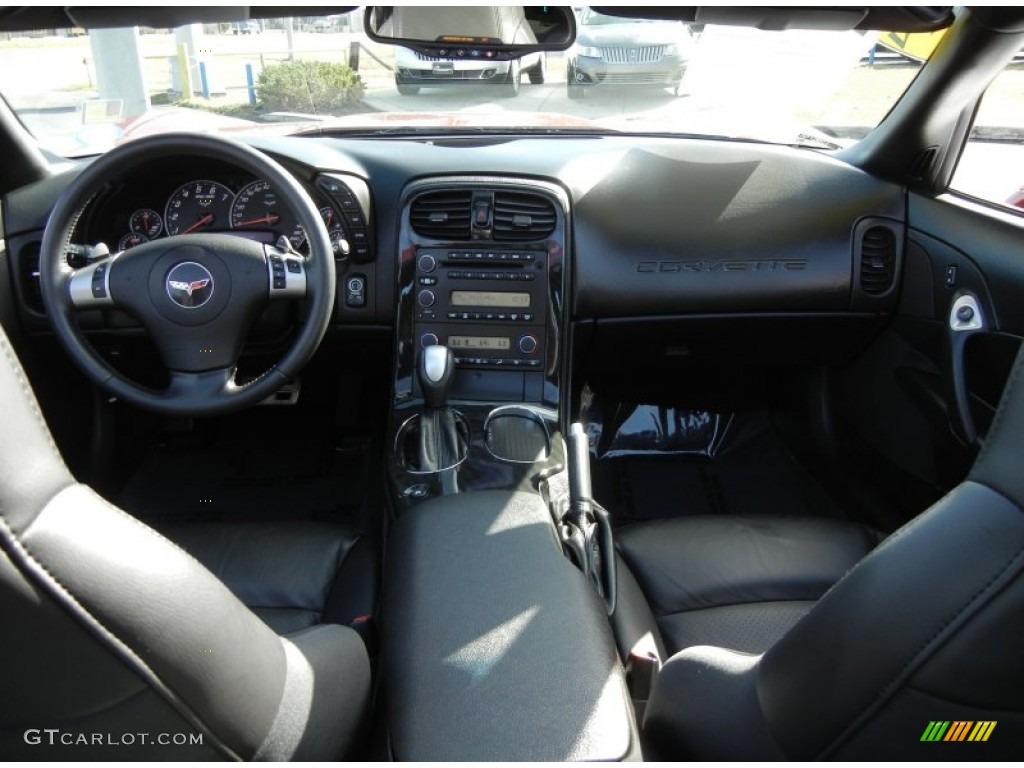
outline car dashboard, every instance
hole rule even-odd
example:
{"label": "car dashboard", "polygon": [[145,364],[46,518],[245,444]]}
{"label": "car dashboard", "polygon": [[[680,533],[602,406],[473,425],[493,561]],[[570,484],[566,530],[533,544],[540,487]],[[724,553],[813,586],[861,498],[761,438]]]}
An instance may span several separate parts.
{"label": "car dashboard", "polygon": [[[575,308],[579,317],[601,318],[667,314],[883,310],[891,307],[899,261],[892,261],[878,281],[869,275],[863,249],[891,239],[897,260],[903,213],[900,191],[828,156],[811,151],[751,143],[609,135],[602,137],[463,137],[354,139],[253,137],[250,143],[287,165],[314,193],[330,232],[345,235],[350,247],[378,237],[382,259],[367,246],[352,255],[353,264],[373,263],[375,302],[359,320],[393,324],[394,296],[390,290],[398,268],[397,247],[404,189],[413,181],[442,180],[454,191],[481,177],[556,185],[564,191],[575,238],[575,261],[579,278]],[[304,241],[285,202],[276,203],[266,183],[225,164],[186,158],[156,158],[132,178],[113,180],[85,211],[80,225],[85,240],[132,247],[131,236],[153,238],[193,231],[228,231],[263,240],[286,235],[297,248]],[[45,221],[47,197],[61,187],[59,177],[16,192],[8,208],[7,234],[25,247]],[[348,190],[328,186],[328,175],[340,173]],[[342,325],[355,319],[341,313],[335,320]],[[673,281],[651,275],[678,275]],[[459,242],[454,229],[446,239]]]}
{"label": "car dashboard", "polygon": [[[580,379],[630,380],[641,389],[659,389],[658,381],[637,381],[636,371],[686,375],[714,399],[739,367],[767,371],[795,360],[840,361],[856,351],[895,307],[903,258],[904,200],[901,190],[820,152],[753,143],[635,136],[435,136],[405,137],[253,137],[247,141],[285,165],[312,194],[331,235],[338,267],[336,328],[393,328],[396,403],[411,395],[411,365],[425,339],[454,340],[470,398],[536,402],[556,407],[570,372]],[[186,157],[155,157],[127,178],[112,180],[83,213],[78,227],[82,242],[122,249],[141,239],[191,231],[219,230],[268,241],[285,237],[301,251],[304,237],[293,216],[266,183],[226,164]],[[12,194],[5,209],[8,246],[22,321],[31,332],[47,328],[36,283],[38,251],[47,214],[64,182],[60,175]],[[86,321],[97,330],[110,325],[95,315]]]}
{"label": "car dashboard", "polygon": [[[678,402],[727,411],[755,405],[799,379],[813,365],[848,363],[877,334],[897,305],[906,218],[902,190],[821,152],[755,143],[621,135],[436,136],[256,136],[245,141],[280,162],[310,193],[330,234],[338,273],[333,328],[349,336],[386,330],[391,336],[391,404],[388,435],[393,483],[400,498],[418,499],[439,493],[417,472],[414,414],[422,398],[415,369],[426,347],[437,344],[452,348],[456,371],[451,398],[465,403],[467,446],[478,443],[461,469],[466,487],[527,487],[538,478],[529,461],[513,461],[493,472],[494,446],[487,444],[494,409],[525,405],[532,428],[545,435],[538,450],[557,464],[549,439],[580,412],[585,390],[602,391],[632,402]],[[266,182],[225,162],[188,157],[155,156],[122,178],[113,179],[85,206],[75,238],[85,245],[124,249],[138,240],[188,232],[219,231],[304,249],[304,235],[288,205]],[[46,333],[47,324],[37,286],[39,247],[47,214],[66,179],[58,176],[11,194],[6,205],[8,247],[22,322],[31,332]],[[112,310],[83,312],[79,322],[98,337],[138,330],[134,320]],[[253,331],[263,341],[278,337],[301,320],[301,310],[285,317],[276,305]]]}

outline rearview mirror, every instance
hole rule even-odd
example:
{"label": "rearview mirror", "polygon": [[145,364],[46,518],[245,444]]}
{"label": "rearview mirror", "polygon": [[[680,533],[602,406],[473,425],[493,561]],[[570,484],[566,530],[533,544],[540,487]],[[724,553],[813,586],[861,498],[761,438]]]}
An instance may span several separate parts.
{"label": "rearview mirror", "polygon": [[575,18],[570,8],[557,6],[451,6],[431,7],[407,5],[403,6],[368,6],[365,11],[364,24],[366,34],[375,41],[391,45],[400,45],[426,54],[448,58],[483,58],[499,60],[514,58],[533,51],[569,49],[575,38]]}

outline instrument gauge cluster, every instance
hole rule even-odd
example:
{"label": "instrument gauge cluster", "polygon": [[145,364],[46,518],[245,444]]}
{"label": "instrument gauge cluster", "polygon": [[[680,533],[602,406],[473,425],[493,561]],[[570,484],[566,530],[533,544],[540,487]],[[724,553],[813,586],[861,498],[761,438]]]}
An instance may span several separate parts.
{"label": "instrument gauge cluster", "polygon": [[269,244],[277,242],[281,236],[287,237],[294,249],[302,250],[306,241],[306,235],[286,199],[278,194],[269,182],[235,173],[191,179],[183,183],[161,185],[170,192],[140,195],[137,190],[126,188],[105,206],[102,218],[112,222],[99,233],[100,226],[88,227],[98,232],[90,239],[117,244],[117,250],[125,250],[161,238],[198,233],[219,233],[234,234]]}
{"label": "instrument gauge cluster", "polygon": [[[272,183],[225,162],[207,159],[178,157],[152,160],[124,179],[114,181],[84,209],[80,218],[78,240],[93,245],[104,242],[111,251],[123,251],[166,238],[202,234],[229,234],[267,244],[278,244],[284,237],[298,253],[308,253],[308,239],[289,198]],[[369,231],[369,187],[360,178],[321,173],[309,189],[325,227],[336,259],[364,263],[372,259]]]}

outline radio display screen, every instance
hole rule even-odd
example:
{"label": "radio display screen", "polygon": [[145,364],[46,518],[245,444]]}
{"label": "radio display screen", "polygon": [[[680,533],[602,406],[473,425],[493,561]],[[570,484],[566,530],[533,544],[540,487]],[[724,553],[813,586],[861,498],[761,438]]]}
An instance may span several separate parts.
{"label": "radio display screen", "polygon": [[525,309],[530,307],[530,294],[525,292],[476,291],[455,290],[451,292],[451,306],[458,307],[477,307]]}
{"label": "radio display screen", "polygon": [[448,346],[454,349],[510,350],[510,339],[506,337],[462,336],[453,336],[449,335],[447,340]]}

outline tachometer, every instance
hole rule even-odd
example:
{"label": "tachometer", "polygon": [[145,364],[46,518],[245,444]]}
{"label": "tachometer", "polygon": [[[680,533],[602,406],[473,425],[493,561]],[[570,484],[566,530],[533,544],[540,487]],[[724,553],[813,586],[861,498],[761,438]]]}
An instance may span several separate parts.
{"label": "tachometer", "polygon": [[206,230],[224,230],[230,227],[230,215],[234,194],[228,187],[218,182],[206,180],[196,180],[183,185],[169,197],[165,210],[165,227],[169,235],[177,235]]}
{"label": "tachometer", "polygon": [[156,238],[160,233],[163,227],[163,221],[160,215],[152,209],[145,208],[137,210],[131,214],[129,221],[129,228],[131,232],[144,236],[149,239]]}
{"label": "tachometer", "polygon": [[297,220],[285,202],[268,182],[260,180],[249,184],[240,190],[231,208],[231,228],[239,230],[264,230],[268,232],[272,241],[281,235],[287,236],[295,249],[300,247],[305,239],[305,235]]}

